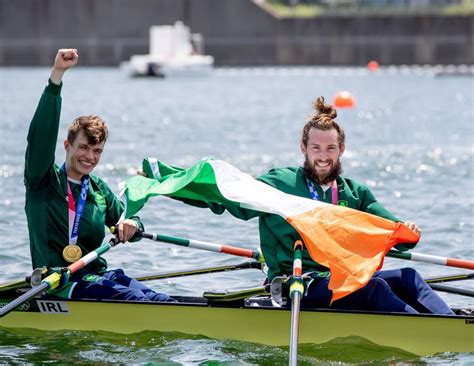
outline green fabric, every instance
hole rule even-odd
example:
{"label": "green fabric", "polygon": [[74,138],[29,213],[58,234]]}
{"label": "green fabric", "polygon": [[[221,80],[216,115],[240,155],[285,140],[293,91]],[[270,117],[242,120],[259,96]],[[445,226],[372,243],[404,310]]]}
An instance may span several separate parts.
{"label": "green fabric", "polygon": [[[202,201],[202,195],[193,200],[193,194],[184,189],[179,194],[181,197],[175,195],[170,198],[201,208],[210,208],[215,214],[222,214],[226,209],[231,213],[235,207],[236,213],[234,216],[246,220],[263,214],[263,213],[247,209],[236,208],[234,203],[228,201],[230,205],[224,205],[209,201]],[[168,165],[161,161],[157,161],[158,177],[154,173],[150,163],[149,158],[143,160],[142,164],[142,168],[147,177],[153,177],[153,179],[146,180],[149,186],[154,185],[154,180],[161,182],[167,181],[168,187],[174,184],[173,180],[167,178],[171,175],[182,172],[185,174],[186,169],[179,167]],[[133,190],[126,192],[127,196],[133,198],[127,200],[129,207],[132,202],[135,206],[132,211],[128,206],[126,212],[138,212],[143,206],[150,196],[157,195],[161,191],[165,191],[167,187],[160,187],[150,193],[151,190],[147,187],[145,182],[141,189],[137,189],[137,185],[135,185]],[[195,173],[187,174],[188,178],[182,185],[187,185],[191,188],[189,191],[206,191],[203,195],[207,197],[211,196],[216,202],[226,200],[219,192],[214,181],[209,181],[206,189],[196,189],[194,185],[188,182],[195,180]],[[200,163],[193,167],[192,171],[195,172],[200,170],[204,160]],[[131,182],[135,178],[130,178],[127,185],[131,186]],[[206,170],[206,174],[210,173]],[[202,186],[202,179],[200,183]]]}
{"label": "green fabric", "polygon": [[129,178],[125,185],[125,194],[127,201],[127,209],[126,218],[138,212],[151,197],[159,195],[170,195],[177,199],[187,200],[204,203],[206,200],[223,203],[236,204],[222,196],[217,187],[212,166],[204,159],[190,169],[175,168],[159,162],[161,176],[154,176],[148,158],[143,161],[143,170],[148,177],[153,177],[153,179],[137,176]]}
{"label": "green fabric", "polygon": [[[30,249],[33,268],[65,266],[70,264],[63,259],[62,253],[63,249],[68,243],[68,207],[66,177],[55,162],[55,152],[58,135],[59,123],[61,108],[61,86],[56,85],[50,81],[42,95],[30,126],[27,140],[28,144],[25,159],[24,181],[26,189],[26,202],[25,209],[28,225],[30,241]],[[113,193],[105,182],[95,175],[91,174],[88,194],[79,228],[79,235],[78,244],[81,248],[84,255],[94,250],[102,244],[105,236],[105,226],[111,226],[116,225],[124,208],[122,203]],[[107,267],[105,259],[99,258],[86,267],[90,272],[103,273]],[[71,189],[76,202],[80,192],[80,184],[71,183]],[[139,219],[135,218],[141,228],[144,228]]]}

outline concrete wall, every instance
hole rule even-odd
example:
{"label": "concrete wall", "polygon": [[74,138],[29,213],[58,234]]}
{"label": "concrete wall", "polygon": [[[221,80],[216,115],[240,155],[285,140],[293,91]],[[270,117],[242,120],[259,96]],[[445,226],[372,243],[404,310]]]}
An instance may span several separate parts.
{"label": "concrete wall", "polygon": [[182,19],[195,32],[203,34],[205,42],[205,52],[214,56],[218,65],[310,64],[329,65],[349,65],[366,64],[368,60],[375,59],[384,64],[474,64],[473,30],[474,26],[474,16],[441,17],[437,16],[332,16],[309,19],[279,19],[264,10],[253,0],[0,0],[0,65],[49,65],[57,49],[61,47],[74,47],[81,50],[81,64],[98,65],[115,65],[135,54],[148,54],[148,30],[151,25],[170,24]]}
{"label": "concrete wall", "polygon": [[302,55],[304,64],[306,60],[316,59],[319,63],[340,65],[351,64],[366,64],[368,60],[374,59],[384,64],[474,64],[473,41],[473,33],[474,17],[466,17],[414,16],[410,17],[404,16],[380,17],[358,16],[360,17],[344,17],[324,18],[317,20],[297,20],[293,19],[281,21],[279,29],[279,61],[286,64],[293,54]]}

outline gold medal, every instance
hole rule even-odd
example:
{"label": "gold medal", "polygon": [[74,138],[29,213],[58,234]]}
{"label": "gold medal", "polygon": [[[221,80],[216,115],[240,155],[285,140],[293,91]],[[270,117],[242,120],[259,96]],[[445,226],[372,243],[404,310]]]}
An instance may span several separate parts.
{"label": "gold medal", "polygon": [[82,253],[81,249],[78,245],[72,244],[68,244],[63,250],[63,257],[67,262],[72,263],[73,263],[77,261],[82,257]]}

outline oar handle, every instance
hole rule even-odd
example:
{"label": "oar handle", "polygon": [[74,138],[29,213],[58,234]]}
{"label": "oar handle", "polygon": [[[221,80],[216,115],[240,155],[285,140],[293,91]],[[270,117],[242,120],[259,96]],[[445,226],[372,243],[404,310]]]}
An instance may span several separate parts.
{"label": "oar handle", "polygon": [[148,233],[137,230],[135,236],[146,238],[155,241],[168,243],[185,247],[194,248],[209,251],[229,254],[243,257],[252,258],[260,262],[263,262],[263,258],[259,252],[248,249],[241,248],[227,245],[208,242],[165,235],[154,233]]}
{"label": "oar handle", "polygon": [[395,258],[415,261],[436,264],[446,266],[461,268],[467,269],[474,270],[474,261],[452,258],[430,255],[418,253],[410,252],[401,252],[394,250],[390,250],[386,256]]}

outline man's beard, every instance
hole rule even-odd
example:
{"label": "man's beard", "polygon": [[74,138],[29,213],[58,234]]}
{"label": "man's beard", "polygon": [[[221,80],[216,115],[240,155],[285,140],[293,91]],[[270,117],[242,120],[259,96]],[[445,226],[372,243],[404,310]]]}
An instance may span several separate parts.
{"label": "man's beard", "polygon": [[322,185],[327,185],[336,179],[342,172],[342,165],[339,157],[336,162],[332,167],[328,174],[324,176],[319,176],[316,171],[314,164],[311,163],[306,156],[303,168],[304,170],[304,175],[310,180],[317,184]]}

